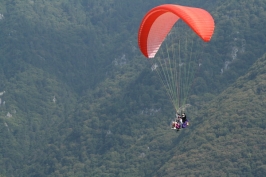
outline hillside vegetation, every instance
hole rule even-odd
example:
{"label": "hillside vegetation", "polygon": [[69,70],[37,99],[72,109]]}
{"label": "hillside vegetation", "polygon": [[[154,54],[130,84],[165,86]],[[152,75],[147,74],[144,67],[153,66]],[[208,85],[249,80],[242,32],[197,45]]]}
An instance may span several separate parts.
{"label": "hillside vegetation", "polygon": [[[133,1],[117,0],[29,0],[25,1],[15,0],[0,0],[0,152],[0,176],[76,176],[104,176],[108,177],[143,176],[261,176],[266,172],[265,161],[265,120],[265,79],[266,65],[265,61],[266,35],[266,2],[259,0],[229,0],[221,1],[183,0],[177,1],[155,0],[151,1],[137,0]],[[216,25],[215,32],[211,42],[204,45],[202,51],[202,66],[196,76],[188,102],[192,105],[187,111],[191,123],[190,128],[177,132],[169,130],[169,125],[174,116],[174,110],[157,76],[151,70],[149,64],[137,49],[137,33],[142,16],[151,8],[162,3],[174,3],[205,8],[213,15]]]}
{"label": "hillside vegetation", "polygon": [[207,112],[202,112],[202,117],[197,117],[194,125],[189,137],[182,139],[183,143],[179,144],[175,152],[181,152],[175,154],[170,161],[159,170],[158,176],[176,176],[176,168],[182,169],[177,173],[181,176],[193,175],[198,176],[262,176],[266,173],[265,162],[265,116],[266,112],[264,108],[266,104],[265,99],[266,73],[266,54],[251,67],[246,75],[240,78],[232,85],[206,106]]}

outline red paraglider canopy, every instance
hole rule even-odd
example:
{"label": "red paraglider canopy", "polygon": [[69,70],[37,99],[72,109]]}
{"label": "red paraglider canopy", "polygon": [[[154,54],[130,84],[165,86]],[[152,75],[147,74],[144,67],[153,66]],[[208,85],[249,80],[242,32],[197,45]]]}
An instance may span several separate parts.
{"label": "red paraglider canopy", "polygon": [[179,18],[183,20],[203,41],[208,42],[211,38],[214,31],[214,21],[212,17],[206,10],[198,8],[192,7],[183,6],[171,4],[165,4],[156,7],[150,10],[144,17],[140,26],[138,36],[138,41],[139,47],[144,56],[148,58],[153,58],[159,49],[161,45],[165,38]]}

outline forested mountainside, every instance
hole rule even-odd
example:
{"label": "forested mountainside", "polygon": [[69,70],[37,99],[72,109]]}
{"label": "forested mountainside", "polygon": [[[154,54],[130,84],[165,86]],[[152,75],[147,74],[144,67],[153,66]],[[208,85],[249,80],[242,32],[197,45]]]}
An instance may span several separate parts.
{"label": "forested mountainside", "polygon": [[178,147],[174,148],[177,153],[173,155],[169,161],[157,172],[155,176],[177,176],[176,168],[183,169],[178,171],[178,175],[183,176],[264,176],[266,171],[265,164],[265,126],[265,115],[266,113],[264,108],[266,104],[265,100],[266,72],[266,54],[256,62],[249,70],[247,74],[240,78],[232,85],[212,101],[206,105],[207,112],[202,111],[201,116],[196,118],[194,127],[186,138],[182,138],[183,143],[178,144]]}
{"label": "forested mountainside", "polygon": [[[155,0],[151,1],[137,0],[133,1],[117,0],[29,0],[25,1],[15,0],[0,0],[0,9],[0,141],[0,175],[5,176],[154,176],[259,176],[265,173],[264,127],[264,95],[266,32],[266,3],[262,0],[227,0],[221,1],[183,0],[177,1]],[[215,19],[216,27],[211,42],[204,45],[201,70],[197,74],[189,99],[191,106],[187,112],[191,122],[190,127],[177,133],[169,130],[169,124],[174,115],[174,111],[158,78],[151,70],[149,64],[138,50],[137,39],[138,28],[142,18],[150,8],[164,3],[172,3],[200,7],[209,11]]]}

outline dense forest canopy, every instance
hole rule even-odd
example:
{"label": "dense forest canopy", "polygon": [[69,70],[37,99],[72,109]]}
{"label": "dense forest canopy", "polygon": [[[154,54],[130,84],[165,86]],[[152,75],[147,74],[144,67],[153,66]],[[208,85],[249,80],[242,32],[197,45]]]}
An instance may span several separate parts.
{"label": "dense forest canopy", "polygon": [[[149,0],[136,0],[132,1],[118,0],[29,0],[25,1],[15,0],[0,0],[0,148],[1,152],[0,163],[0,176],[146,176],[177,176],[177,170],[180,176],[260,176],[266,173],[265,160],[265,136],[265,102],[264,95],[265,90],[266,14],[266,3],[262,0],[204,0]],[[177,133],[170,130],[169,124],[174,117],[174,110],[161,83],[138,48],[137,37],[140,22],[147,11],[156,6],[165,3],[170,3],[203,8],[210,12],[214,18],[216,27],[211,42],[204,44],[202,51],[201,68],[195,77],[188,101],[191,106],[187,111],[191,123],[190,127]]]}

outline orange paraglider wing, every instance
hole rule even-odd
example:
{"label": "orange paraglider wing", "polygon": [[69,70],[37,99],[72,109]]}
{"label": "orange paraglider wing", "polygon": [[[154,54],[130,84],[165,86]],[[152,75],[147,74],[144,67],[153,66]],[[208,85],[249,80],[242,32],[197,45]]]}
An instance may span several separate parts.
{"label": "orange paraglider wing", "polygon": [[201,39],[206,42],[210,41],[211,38],[214,31],[214,21],[212,17],[206,10],[198,8],[177,5],[171,4],[164,4],[166,5],[161,5],[154,8],[149,11],[144,17],[141,23],[139,30],[138,37],[138,41],[139,47],[144,56],[148,58],[153,58],[159,49],[162,43],[167,35],[170,31],[177,20],[182,19]]}

